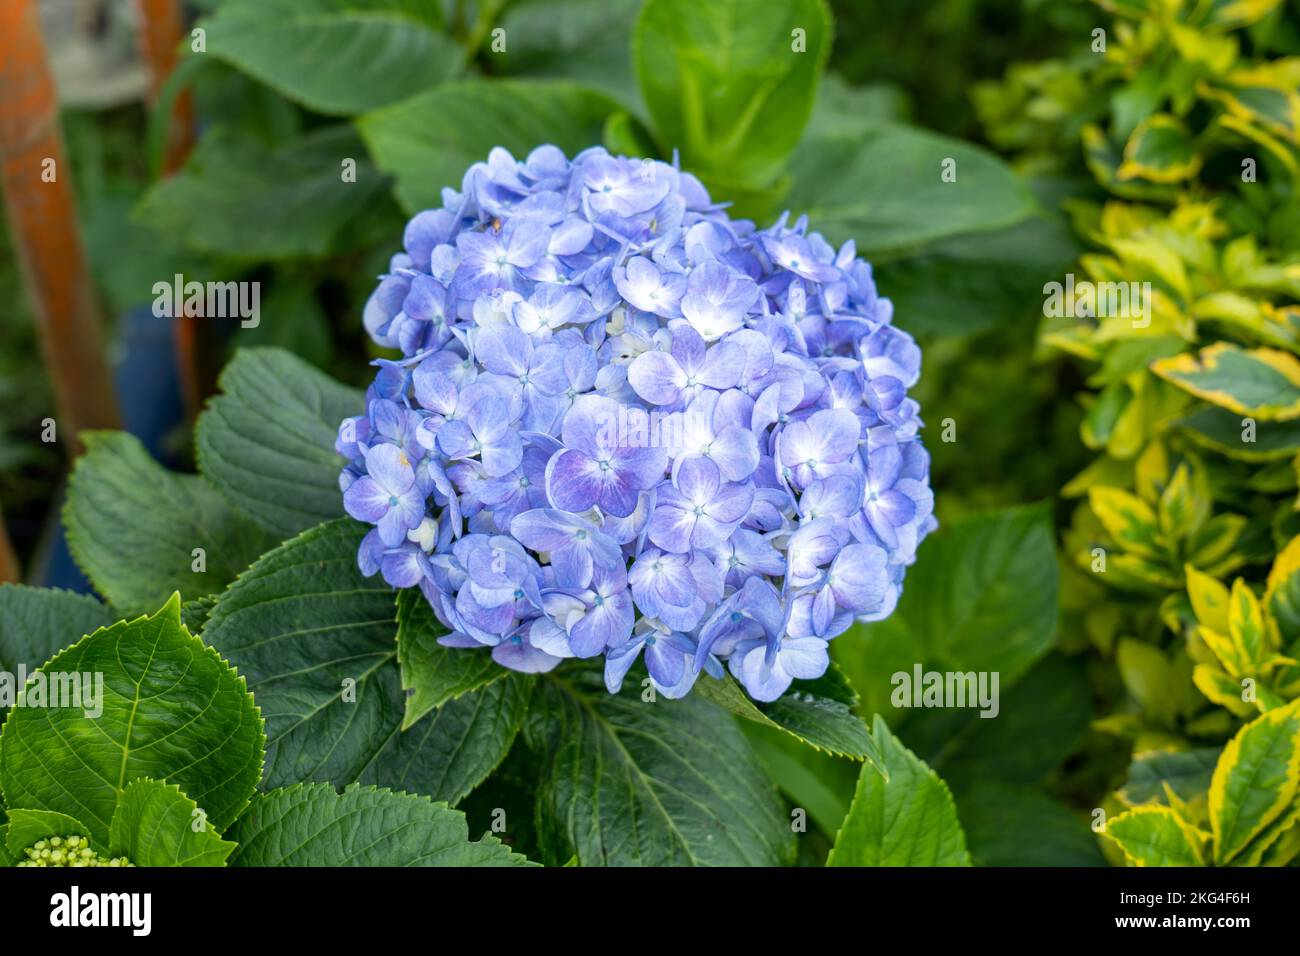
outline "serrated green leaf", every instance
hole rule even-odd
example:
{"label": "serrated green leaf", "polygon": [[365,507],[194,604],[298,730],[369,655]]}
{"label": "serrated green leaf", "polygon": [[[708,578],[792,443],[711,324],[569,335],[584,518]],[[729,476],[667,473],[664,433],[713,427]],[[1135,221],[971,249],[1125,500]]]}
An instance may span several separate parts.
{"label": "serrated green leaf", "polygon": [[402,729],[407,729],[431,711],[458,697],[505,677],[508,672],[494,661],[487,650],[442,647],[436,640],[447,632],[437,620],[427,601],[418,589],[407,589],[399,593],[397,604],[397,654],[402,676],[402,688],[407,693]]}
{"label": "serrated green leaf", "polygon": [[575,854],[581,865],[774,865],[789,862],[793,855],[793,831],[776,793],[738,727],[720,709],[692,694],[681,700],[642,701],[638,682],[628,681],[620,695],[608,694],[598,670],[576,667],[555,672],[539,681],[530,715],[529,740],[541,754],[547,770],[538,787],[538,823],[550,863],[560,863]]}
{"label": "serrated green leaf", "polygon": [[970,858],[952,796],[945,782],[891,734],[883,719],[877,714],[872,732],[882,751],[889,777],[887,782],[870,767],[864,766],[850,811],[839,832],[826,864],[830,866],[970,866]]}
{"label": "serrated green leaf", "polygon": [[1008,866],[1047,867],[1104,866],[1105,861],[1083,814],[1035,788],[1010,786],[992,779],[977,783],[968,789],[958,791],[956,798],[958,811],[973,865],[984,867]]}
{"label": "serrated green leaf", "polygon": [[332,449],[342,420],[365,411],[363,394],[337,382],[286,351],[276,348],[240,349],[218,380],[223,393],[212,399],[197,424],[198,457],[204,475],[234,507],[281,540],[342,514],[342,498],[338,482],[344,460]]}
{"label": "serrated green leaf", "polygon": [[1215,770],[1209,793],[1210,818],[1214,841],[1214,862],[1219,865],[1229,864],[1258,835],[1294,802],[1300,782],[1300,699],[1285,707],[1272,710],[1241,729],[1226,746]]}
{"label": "serrated green leaf", "polygon": [[110,828],[110,851],[113,856],[124,856],[138,867],[223,866],[236,844],[226,841],[214,830],[196,804],[175,786],[151,779],[141,779],[130,784],[121,792]]}
{"label": "serrated green leaf", "polygon": [[208,51],[314,111],[334,115],[350,115],[413,95],[454,76],[462,69],[463,55],[452,38],[443,33],[439,4],[434,0],[228,0],[200,25],[206,30]]}
{"label": "serrated green leaf", "polygon": [[735,184],[742,189],[762,188],[778,177],[788,156],[798,142],[814,103],[818,81],[830,49],[831,27],[829,12],[822,0],[768,0],[760,11],[751,0],[717,0],[706,5],[688,0],[647,0],[634,26],[633,52],[638,81],[666,154],[680,149],[685,167],[711,181]]}
{"label": "serrated green leaf", "polygon": [[997,687],[992,699],[998,710],[983,718],[979,701],[970,700],[967,707],[927,708],[908,712],[902,728],[912,749],[959,794],[982,780],[993,779],[1010,786],[1037,784],[1064,762],[1083,740],[1093,715],[1092,692],[1082,662],[1052,652],[1008,688]]}
{"label": "serrated green leaf", "polygon": [[[180,172],[154,185],[140,201],[135,214],[156,232],[165,234],[193,251],[236,260],[274,260],[324,256],[343,247],[357,218],[382,196],[386,181],[365,158],[364,148],[350,127],[338,125],[311,132],[302,138],[272,149],[253,139],[218,128],[203,138]],[[259,291],[258,315],[250,315],[252,300],[241,299],[246,312],[239,314],[228,296],[223,299],[226,316],[244,321],[275,321],[262,313]],[[344,179],[344,160],[355,162],[355,178]],[[172,285],[171,275],[160,279]]]}
{"label": "serrated green leaf", "polygon": [[857,695],[833,662],[824,677],[815,681],[796,681],[788,692],[776,701],[764,704],[753,701],[728,673],[720,681],[702,674],[692,691],[744,719],[784,731],[799,740],[827,753],[867,761],[883,772],[880,754],[863,720],[850,710],[857,704]]}
{"label": "serrated green leaf", "polygon": [[1170,808],[1162,806],[1143,806],[1128,811],[1107,822],[1104,834],[1121,848],[1127,857],[1137,866],[1206,866],[1204,844],[1208,835],[1187,823]]}
{"label": "serrated green leaf", "polygon": [[174,590],[190,598],[219,591],[273,542],[261,530],[232,511],[216,490],[201,477],[170,472],[154,461],[136,438],[123,432],[83,432],[87,450],[75,465],[63,514],[70,549],[79,566],[103,596],[121,613],[144,614],[160,606]]}
{"label": "serrated green leaf", "polygon": [[488,835],[478,842],[469,841],[465,815],[424,797],[370,787],[350,786],[340,794],[327,785],[315,784],[277,789],[257,796],[229,833],[240,845],[230,861],[231,866],[456,866],[497,866],[528,865],[529,861]]}
{"label": "serrated green leaf", "polygon": [[[873,124],[858,135],[829,135],[809,137],[796,150],[790,162],[791,190],[781,203],[796,214],[807,214],[811,222],[834,243],[854,238],[859,253],[876,259],[885,253],[902,253],[944,238],[1003,229],[1027,219],[1035,209],[1033,196],[1021,181],[993,155],[977,147],[922,130],[896,124]],[[945,182],[942,174],[946,160],[955,162],[956,181]]]}
{"label": "serrated green leaf", "polygon": [[60,589],[48,589],[0,583],[0,671],[16,674],[20,667],[34,670],[63,648],[75,643],[83,636],[111,623],[113,619],[110,610],[95,598]]}
{"label": "serrated green leaf", "polygon": [[40,840],[52,837],[64,837],[74,835],[94,839],[90,829],[73,817],[55,811],[22,809],[11,810],[4,838],[5,846],[10,856],[17,861],[23,859],[25,850]]}
{"label": "serrated green leaf", "polygon": [[250,683],[267,722],[268,746],[264,785],[274,787],[309,781],[328,782],[340,787],[356,782],[398,787],[455,803],[486,777],[506,755],[524,717],[530,685],[526,677],[510,676],[448,702],[405,732],[400,729],[405,704],[397,662],[395,594],[380,578],[365,579],[358,570],[356,556],[364,528],[349,519],[340,519],[309,530],[264,556],[221,596],[209,618],[203,637],[230,659]]}
{"label": "serrated green leaf", "polygon": [[508,76],[560,78],[588,84],[610,93],[629,106],[637,106],[640,98],[628,53],[631,44],[632,28],[641,0],[514,0],[507,5],[499,23],[509,39],[508,56],[494,58],[493,66]]}
{"label": "serrated green leaf", "polygon": [[[832,654],[867,702],[875,709],[884,709],[891,696],[890,674],[922,660],[931,670],[970,672],[999,672],[1001,687],[1008,687],[1051,648],[1057,624],[1059,575],[1049,516],[1044,506],[1031,506],[967,516],[947,524],[923,543],[894,615],[881,622],[856,626],[832,643]],[[875,667],[874,649],[882,644],[888,648],[889,668]]]}
{"label": "serrated green leaf", "polygon": [[103,674],[98,717],[87,716],[84,697],[81,707],[32,707],[30,681],[28,705],[12,709],[0,734],[0,786],[8,806],[59,811],[81,819],[99,843],[108,843],[112,817],[124,789],[135,780],[148,777],[178,785],[203,807],[215,828],[225,829],[245,806],[261,774],[265,738],[261,718],[242,678],[213,650],[189,634],[181,623],[176,595],[155,615],[117,623],[86,637],[42,667],[43,674]]}
{"label": "serrated green leaf", "polygon": [[207,622],[207,618],[216,601],[216,595],[205,595],[182,603],[181,614],[182,622],[190,633],[199,636]]}
{"label": "serrated green leaf", "polygon": [[600,142],[606,117],[620,108],[602,93],[560,80],[472,80],[452,83],[360,117],[356,122],[378,166],[396,177],[396,196],[408,212],[440,205],[443,187],[459,189],[466,169],[475,162],[484,162],[492,148],[501,146],[520,159],[537,146],[552,143],[571,155]]}

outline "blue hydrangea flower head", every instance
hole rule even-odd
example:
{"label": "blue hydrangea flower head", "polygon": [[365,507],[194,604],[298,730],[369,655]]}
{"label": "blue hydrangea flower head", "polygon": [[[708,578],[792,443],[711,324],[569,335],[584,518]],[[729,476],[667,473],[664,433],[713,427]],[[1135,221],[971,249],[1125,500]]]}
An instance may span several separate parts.
{"label": "blue hydrangea flower head", "polygon": [[857,620],[880,620],[892,612],[920,540],[936,526],[917,403],[906,395],[919,376],[920,353],[912,338],[892,324],[892,303],[878,295],[871,270],[849,241],[838,249],[787,213],[766,230],[730,217],[693,176],[663,162],[616,157],[597,147],[570,158],[546,145],[520,161],[501,148],[467,170],[459,190],[444,189],[442,208],[417,213],[364,311],[367,332],[402,358],[380,360],[364,413],[341,424],[337,449],[349,462],[340,476],[345,510],[373,527],[362,542],[358,564],[398,588],[418,587],[447,631],[446,647],[487,649],[507,669],[543,673],[567,658],[603,658],[607,686],[614,693],[639,658],[659,692],[674,698],[687,693],[703,670],[721,678],[725,666],[756,700],[774,701],[797,679],[816,679],[828,666],[828,644]]}

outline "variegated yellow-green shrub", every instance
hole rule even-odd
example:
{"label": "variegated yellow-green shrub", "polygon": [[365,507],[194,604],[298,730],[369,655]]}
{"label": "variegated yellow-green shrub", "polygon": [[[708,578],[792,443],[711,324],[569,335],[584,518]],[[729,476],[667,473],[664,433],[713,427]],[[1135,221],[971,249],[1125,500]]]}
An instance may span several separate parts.
{"label": "variegated yellow-green shrub", "polygon": [[[1113,708],[1095,727],[1131,743],[1132,762],[1107,806],[1112,813],[1103,844],[1114,861],[1141,865],[1288,862],[1300,849],[1295,821],[1300,780],[1297,698],[1300,694],[1300,513],[1297,509],[1300,434],[1300,5],[1271,0],[1098,0],[1098,24],[1069,59],[1011,68],[1003,82],[981,86],[974,96],[991,138],[1028,173],[1092,178],[1095,187],[1065,204],[1076,232],[1091,248],[1063,281],[1072,308],[1046,308],[1040,339],[1043,356],[1071,355],[1087,369],[1081,441],[1099,456],[1062,490],[1077,505],[1063,538],[1065,630],[1075,647],[1092,647],[1108,665],[1097,684]],[[1245,799],[1238,778],[1252,768],[1268,772],[1269,800]],[[1269,749],[1267,768],[1252,765],[1264,740],[1284,741],[1286,758]]]}
{"label": "variegated yellow-green shrub", "polygon": [[1300,786],[1300,700],[1285,706],[1271,709],[1241,729],[1224,748],[1213,768],[1207,789],[1189,799],[1179,794],[1168,781],[1163,784],[1164,803],[1143,804],[1116,816],[1107,823],[1103,832],[1135,866],[1286,866],[1300,856],[1300,802],[1297,797]]}

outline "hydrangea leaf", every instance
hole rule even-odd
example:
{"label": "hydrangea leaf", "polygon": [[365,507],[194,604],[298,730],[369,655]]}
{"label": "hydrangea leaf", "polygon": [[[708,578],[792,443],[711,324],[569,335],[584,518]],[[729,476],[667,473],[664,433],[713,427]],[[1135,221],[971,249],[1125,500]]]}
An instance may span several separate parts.
{"label": "hydrangea leaf", "polygon": [[827,866],[970,866],[970,858],[951,792],[939,776],[894,737],[882,718],[877,714],[872,732],[883,754],[888,780],[865,765],[850,809],[827,860]]}
{"label": "hydrangea leaf", "polygon": [[133,436],[119,432],[91,432],[82,434],[88,451],[76,462],[63,515],[71,553],[96,588],[119,611],[130,614],[146,613],[162,604],[176,590],[191,598],[219,591],[272,543],[265,533],[235,513],[216,490],[201,477],[172,472],[159,465]]}
{"label": "hydrangea leaf", "polygon": [[[977,147],[922,130],[896,124],[881,123],[869,125],[860,135],[835,134],[806,138],[791,158],[792,188],[783,203],[796,213],[806,213],[831,242],[853,239],[861,256],[906,252],[941,239],[1003,229],[1027,219],[1035,209],[1034,197],[1013,172],[993,155]],[[956,180],[945,182],[942,173],[947,160],[953,161]]]}
{"label": "hydrangea leaf", "polygon": [[542,754],[547,771],[539,786],[538,821],[549,862],[560,863],[575,855],[580,865],[777,865],[791,861],[794,835],[777,794],[736,723],[725,718],[722,710],[692,694],[681,700],[644,700],[631,680],[617,696],[606,692],[598,669],[579,667],[555,672],[539,682],[530,716],[529,740]]}
{"label": "hydrangea leaf", "polygon": [[264,556],[218,599],[203,636],[228,657],[247,679],[267,720],[268,746],[264,785],[274,787],[315,780],[343,786],[356,782],[399,787],[456,803],[502,761],[523,721],[530,686],[526,677],[512,676],[450,700],[404,732],[401,725],[405,702],[397,660],[395,596],[381,580],[363,578],[355,563],[362,529],[347,518],[311,529]]}
{"label": "hydrangea leaf", "polygon": [[529,861],[487,834],[478,842],[470,841],[464,814],[424,797],[370,787],[350,786],[341,793],[322,783],[277,789],[258,795],[230,833],[240,846],[230,861],[232,866],[452,866],[456,867],[528,865]]}
{"label": "hydrangea leaf", "polygon": [[[341,248],[357,233],[357,219],[374,206],[376,196],[381,196],[385,181],[364,158],[364,148],[350,127],[336,124],[272,149],[251,138],[220,129],[204,137],[181,171],[155,185],[141,200],[135,215],[155,231],[168,235],[194,251],[239,260],[291,259],[322,256]],[[355,182],[343,181],[343,160],[356,159]],[[259,314],[257,322],[274,321],[275,317]]]}
{"label": "hydrangea leaf", "polygon": [[913,254],[880,263],[875,273],[882,289],[886,289],[902,324],[915,335],[972,335],[1035,313],[1045,283],[1059,279],[1077,258],[1080,247],[1063,220],[1035,216],[1003,228],[936,239]]}
{"label": "hydrangea leaf", "polygon": [[462,695],[507,676],[508,671],[493,661],[486,648],[477,652],[442,646],[436,639],[447,632],[437,620],[430,606],[418,589],[406,589],[399,592],[397,603],[397,652],[402,678],[402,687],[407,694],[402,728],[407,729],[431,711]]}
{"label": "hydrangea leaf", "polygon": [[604,94],[563,80],[470,80],[449,84],[362,116],[356,123],[378,166],[396,177],[396,195],[407,212],[440,206],[442,188],[460,188],[465,170],[472,164],[483,160],[492,148],[502,146],[520,159],[537,146],[552,143],[571,154],[600,142],[606,117],[620,108]]}
{"label": "hydrangea leaf", "polygon": [[881,756],[863,720],[851,711],[859,699],[838,667],[832,663],[824,676],[814,681],[796,681],[788,692],[776,701],[764,705],[752,700],[728,673],[719,681],[703,674],[695,685],[695,692],[739,717],[783,731],[803,742],[827,753],[867,761],[884,772]]}
{"label": "hydrangea leaf", "polygon": [[1271,710],[1240,730],[1226,746],[1215,770],[1209,793],[1210,819],[1214,840],[1214,863],[1225,866],[1245,850],[1246,846],[1295,801],[1300,781],[1300,699],[1286,706]]}
{"label": "hydrangea leaf", "polygon": [[219,830],[226,828],[245,806],[261,774],[264,740],[262,719],[243,681],[214,650],[189,634],[180,621],[180,598],[176,595],[153,616],[120,622],[91,634],[54,657],[41,669],[44,674],[104,674],[99,716],[87,716],[85,707],[19,707],[12,709],[0,734],[0,783],[7,806],[52,810],[80,818],[98,842],[107,844],[113,813],[126,786],[140,778],[164,779],[183,788],[206,812],[208,820]]}
{"label": "hydrangea leaf", "polygon": [[831,18],[823,0],[773,0],[758,10],[749,0],[717,0],[706,5],[688,0],[647,0],[635,26],[633,52],[639,83],[665,153],[680,149],[684,165],[718,185],[733,184],[742,189],[761,188],[775,179],[798,142],[814,105],[818,82],[830,50]]}
{"label": "hydrangea leaf", "polygon": [[899,668],[874,668],[869,656],[877,646],[889,647],[889,659],[905,669],[921,658],[928,668],[949,671],[999,671],[1001,688],[1006,689],[1049,650],[1055,635],[1059,576],[1049,515],[1043,506],[1005,509],[961,518],[945,525],[922,545],[894,615],[881,622],[859,625],[832,643],[832,653],[860,694],[877,709],[891,696],[890,674]]}
{"label": "hydrangea leaf", "polygon": [[453,39],[443,31],[439,4],[425,0],[237,0],[223,3],[201,26],[206,30],[208,51],[313,111],[333,115],[350,115],[413,95],[454,76],[462,69],[463,56]]}
{"label": "hydrangea leaf", "polygon": [[565,79],[586,83],[612,93],[627,106],[638,106],[640,96],[627,52],[631,43],[632,28],[641,0],[516,0],[508,4],[499,22],[509,40],[508,56],[494,58],[493,65],[506,75]]}
{"label": "hydrangea leaf", "polygon": [[[994,779],[1009,785],[1039,784],[1080,745],[1094,716],[1090,683],[1081,661],[1051,652],[1010,687],[998,686],[994,694],[992,684],[965,684],[966,707],[920,708],[907,715],[905,727],[910,748],[959,793],[983,780]],[[979,703],[979,690],[989,691],[989,707]],[[913,668],[908,667],[912,691],[917,685]],[[1053,715],[1050,721],[1041,716],[1049,711]]]}
{"label": "hydrangea leaf", "polygon": [[183,603],[181,610],[182,621],[189,632],[198,636],[206,625],[207,619],[216,602],[216,595],[205,595]]}
{"label": "hydrangea leaf", "polygon": [[1172,808],[1161,806],[1145,806],[1132,809],[1108,821],[1104,832],[1136,866],[1206,866],[1205,845],[1208,835],[1186,822]]}
{"label": "hydrangea leaf", "polygon": [[1116,175],[1123,180],[1141,179],[1162,184],[1181,182],[1196,175],[1201,165],[1201,159],[1184,124],[1174,117],[1164,114],[1156,114],[1142,121],[1134,130],[1125,147],[1122,161]]}
{"label": "hydrangea leaf", "polygon": [[81,836],[94,840],[90,829],[74,817],[56,811],[23,809],[10,810],[4,838],[5,847],[12,858],[18,860],[23,858],[25,850],[38,841],[52,837]]}
{"label": "hydrangea leaf", "polygon": [[985,867],[1002,866],[1049,867],[1104,866],[1105,860],[1082,814],[1053,797],[1035,788],[1010,786],[994,777],[957,792],[957,808],[974,866]]}
{"label": "hydrangea leaf", "polygon": [[139,867],[223,866],[236,845],[221,838],[195,803],[176,786],[149,779],[141,779],[130,784],[121,793],[110,827],[110,851],[112,856],[124,856]]}
{"label": "hydrangea leaf", "polygon": [[1300,361],[1288,353],[1269,348],[1244,349],[1226,342],[1217,342],[1195,354],[1188,353],[1155,361],[1151,367],[1152,371],[1167,381],[1198,397],[1235,413],[1266,421],[1288,421],[1300,417]]}
{"label": "hydrangea leaf", "polygon": [[806,810],[808,816],[824,834],[831,835],[837,832],[848,811],[861,767],[859,761],[834,756],[812,747],[785,731],[751,721],[742,721],[740,725],[772,779],[795,807]]}
{"label": "hydrangea leaf", "polygon": [[73,644],[83,636],[111,623],[113,618],[109,609],[93,597],[59,589],[38,588],[11,584],[0,584],[0,671],[16,674],[20,666],[34,670],[63,648]]}
{"label": "hydrangea leaf", "polygon": [[281,540],[338,516],[343,506],[337,478],[343,461],[332,449],[342,419],[356,413],[365,405],[359,392],[338,382],[279,347],[239,350],[218,380],[223,393],[212,400],[197,422],[198,457],[204,475],[238,511],[247,515]]}

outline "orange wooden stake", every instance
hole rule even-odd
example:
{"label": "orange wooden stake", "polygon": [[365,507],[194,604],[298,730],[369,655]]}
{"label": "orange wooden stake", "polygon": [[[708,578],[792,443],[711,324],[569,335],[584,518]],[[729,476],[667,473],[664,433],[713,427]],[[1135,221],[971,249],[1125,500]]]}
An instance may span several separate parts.
{"label": "orange wooden stake", "polygon": [[0,514],[0,584],[7,583],[16,583],[21,581],[20,566],[5,527],[2,514]]}
{"label": "orange wooden stake", "polygon": [[0,173],[8,220],[35,314],[44,359],[53,384],[64,434],[70,436],[69,453],[81,450],[79,432],[89,429],[120,427],[120,414],[106,355],[102,323],[75,218],[70,174],[58,121],[55,87],[48,68],[35,0],[5,0],[0,5]]}

